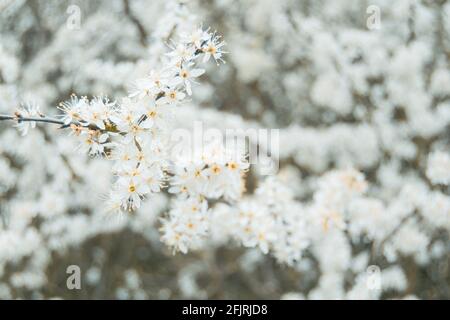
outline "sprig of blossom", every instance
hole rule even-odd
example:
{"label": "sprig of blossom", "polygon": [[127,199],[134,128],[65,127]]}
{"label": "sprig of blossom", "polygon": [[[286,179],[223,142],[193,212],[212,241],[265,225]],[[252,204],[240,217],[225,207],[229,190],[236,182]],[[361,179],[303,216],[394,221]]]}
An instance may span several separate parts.
{"label": "sprig of blossom", "polygon": [[[216,62],[222,61],[224,43],[217,35],[201,28],[197,28],[181,37],[179,42],[172,41],[171,51],[167,53],[168,62],[159,69],[151,70],[148,76],[137,80],[132,91],[118,102],[111,102],[105,97],[96,97],[91,100],[85,97],[72,96],[70,101],[61,103],[59,109],[64,113],[61,117],[65,127],[70,127],[72,135],[76,136],[80,141],[79,149],[93,156],[104,156],[114,162],[115,181],[112,187],[108,207],[114,211],[133,211],[139,208],[143,200],[167,187],[177,198],[175,206],[163,221],[162,240],[177,250],[184,252],[189,248],[195,246],[208,230],[208,199],[216,199],[223,198],[228,201],[236,201],[241,195],[244,189],[244,175],[248,168],[245,150],[228,150],[218,142],[206,144],[203,153],[194,155],[193,159],[177,160],[171,159],[169,151],[173,148],[173,143],[170,139],[170,128],[175,116],[175,110],[187,97],[193,94],[193,86],[197,84],[196,79],[205,73],[205,69],[198,67],[198,61],[207,62],[212,56]],[[192,209],[193,213],[186,213],[185,206]]]}

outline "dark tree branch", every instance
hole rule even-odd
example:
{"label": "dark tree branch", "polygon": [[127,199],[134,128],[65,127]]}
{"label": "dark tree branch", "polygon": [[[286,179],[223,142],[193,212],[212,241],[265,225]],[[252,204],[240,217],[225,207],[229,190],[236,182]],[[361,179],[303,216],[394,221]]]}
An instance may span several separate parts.
{"label": "dark tree branch", "polygon": [[145,29],[139,20],[138,20],[136,16],[134,16],[130,9],[129,0],[123,0],[124,10],[126,16],[130,19],[137,29],[139,33],[140,41],[143,46],[147,46],[147,33]]}
{"label": "dark tree branch", "polygon": [[19,123],[22,122],[34,122],[49,123],[56,124],[60,125],[60,129],[68,128],[72,125],[81,126],[92,130],[96,130],[102,132],[109,132],[120,133],[115,126],[108,126],[104,129],[100,128],[94,124],[84,124],[77,121],[73,121],[67,124],[62,120],[57,119],[44,116],[40,117],[24,117],[20,115],[4,115],[0,114],[0,121],[15,121]]}

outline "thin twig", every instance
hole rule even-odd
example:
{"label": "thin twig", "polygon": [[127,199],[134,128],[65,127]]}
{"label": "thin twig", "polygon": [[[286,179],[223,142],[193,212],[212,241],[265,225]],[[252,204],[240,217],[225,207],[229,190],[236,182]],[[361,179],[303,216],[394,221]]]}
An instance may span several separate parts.
{"label": "thin twig", "polygon": [[65,123],[64,121],[54,118],[44,116],[40,117],[24,117],[20,115],[0,115],[0,121],[8,120],[13,121],[17,121],[18,123],[23,122],[39,122],[56,124],[60,125],[59,129],[63,129],[68,128],[72,125],[81,126],[92,130],[96,130],[102,132],[108,132],[121,133],[114,127],[107,127],[106,129],[102,129],[92,123],[88,124],[84,123],[81,123],[77,121],[73,121],[69,123]]}
{"label": "thin twig", "polygon": [[0,121],[5,120],[10,120],[20,122],[39,122],[52,123],[56,124],[65,125],[64,121],[53,118],[43,117],[27,117],[11,115],[0,115]]}

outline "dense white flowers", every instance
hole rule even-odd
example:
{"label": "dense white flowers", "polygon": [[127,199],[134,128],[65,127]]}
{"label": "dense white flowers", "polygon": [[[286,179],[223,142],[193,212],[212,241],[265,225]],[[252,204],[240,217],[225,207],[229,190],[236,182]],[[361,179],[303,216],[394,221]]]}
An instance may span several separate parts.
{"label": "dense white flowers", "polygon": [[450,183],[450,152],[445,153],[445,152],[436,151],[429,155],[426,173],[428,177],[434,184],[438,184],[449,185]]}
{"label": "dense white flowers", "polygon": [[[382,11],[381,29],[370,31],[362,24],[366,4],[342,0],[313,2],[256,0],[208,1],[130,1],[131,20],[120,9],[121,2],[85,3],[81,30],[70,30],[63,24],[64,11],[48,15],[54,8],[43,3],[30,10],[28,2],[18,2],[0,14],[0,71],[0,297],[46,297],[67,262],[86,265],[86,290],[99,298],[110,297],[104,292],[90,289],[115,286],[112,295],[120,299],[158,297],[234,297],[226,290],[242,290],[238,296],[253,297],[289,298],[314,299],[372,299],[398,297],[447,297],[448,236],[450,229],[450,159],[448,134],[450,122],[448,35],[450,30],[443,17],[450,12],[450,4],[375,1]],[[199,149],[192,133],[196,121],[225,133],[226,129],[279,128],[279,150],[270,150],[281,166],[272,176],[264,176],[259,164],[250,166],[246,148],[232,148],[218,140],[204,140]],[[210,29],[200,27],[199,18],[218,29],[227,43]],[[373,279],[370,270],[380,270],[377,290],[368,285]],[[105,286],[111,268],[118,283]],[[261,141],[250,138],[248,143],[262,150]],[[50,36],[39,36],[43,25]]]}

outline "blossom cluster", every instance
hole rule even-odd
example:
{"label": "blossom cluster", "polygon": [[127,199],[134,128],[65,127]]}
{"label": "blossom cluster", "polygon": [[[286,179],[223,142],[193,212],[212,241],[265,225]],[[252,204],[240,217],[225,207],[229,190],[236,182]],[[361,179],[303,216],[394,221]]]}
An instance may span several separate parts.
{"label": "blossom cluster", "polygon": [[[71,100],[60,104],[62,127],[69,127],[72,135],[78,138],[80,150],[92,156],[103,156],[112,161],[115,180],[107,201],[107,210],[111,212],[134,211],[140,207],[143,200],[169,186],[168,191],[179,198],[163,223],[163,241],[177,250],[186,253],[188,248],[195,246],[196,239],[205,236],[208,222],[207,199],[218,199],[223,198],[228,201],[237,201],[244,189],[244,176],[248,166],[244,150],[226,149],[222,141],[213,141],[206,145],[202,151],[194,154],[181,152],[175,160],[171,151],[176,147],[171,135],[171,124],[176,116],[177,109],[192,93],[192,87],[205,70],[195,67],[199,59],[204,63],[212,58],[218,63],[222,60],[224,42],[215,34],[201,28],[182,34],[178,43],[174,42],[163,67],[158,70],[151,70],[148,76],[137,80],[129,95],[119,102],[111,101],[106,97],[97,97],[91,100],[86,97],[72,96]],[[24,109],[21,114],[29,115],[29,109]],[[21,131],[26,134],[28,127],[21,127]],[[36,122],[28,122],[25,124],[35,126]]]}

